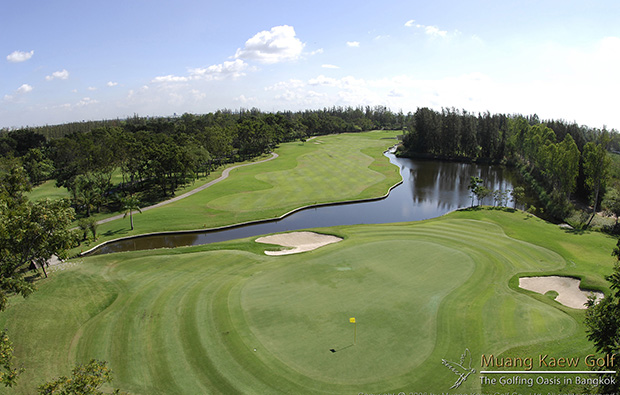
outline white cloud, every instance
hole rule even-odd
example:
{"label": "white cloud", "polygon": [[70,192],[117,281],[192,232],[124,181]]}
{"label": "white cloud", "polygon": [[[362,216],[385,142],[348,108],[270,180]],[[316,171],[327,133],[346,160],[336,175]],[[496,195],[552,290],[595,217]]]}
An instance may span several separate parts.
{"label": "white cloud", "polygon": [[33,56],[34,52],[34,50],[28,52],[19,51],[15,51],[8,55],[6,58],[9,62],[16,63],[23,62],[28,60]]}
{"label": "white cloud", "polygon": [[360,42],[356,41],[347,41],[346,44],[347,46],[352,47],[358,47],[360,46]]}
{"label": "white cloud", "polygon": [[105,84],[109,87],[113,87],[119,85],[117,84],[119,83],[110,81]]}
{"label": "white cloud", "polygon": [[192,89],[190,92],[192,95],[195,101],[197,101],[205,99],[207,97],[206,93],[200,91],[196,89]]}
{"label": "white cloud", "polygon": [[90,98],[91,97],[85,97],[75,104],[75,107],[82,107],[98,103],[98,101]]}
{"label": "white cloud", "polygon": [[23,84],[17,89],[16,89],[14,94],[10,95],[8,95],[8,94],[4,96],[4,100],[10,102],[20,102],[19,98],[25,94],[30,93],[33,89],[32,85],[27,84]]}
{"label": "white cloud", "polygon": [[303,87],[306,85],[303,81],[296,79],[291,79],[287,81],[282,81],[275,84],[271,86],[265,88],[266,91],[276,90],[291,89],[295,89]]}
{"label": "white cloud", "polygon": [[150,81],[153,83],[173,83],[188,82],[194,80],[204,80],[208,81],[230,79],[236,79],[246,75],[245,71],[250,69],[248,64],[239,58],[232,61],[226,61],[220,64],[213,65],[203,68],[197,68],[189,69],[189,76],[182,76],[168,75],[155,77]]}
{"label": "white cloud", "polygon": [[348,76],[338,79],[327,77],[323,75],[319,75],[318,77],[309,80],[307,84],[315,86],[315,85],[341,88],[345,88],[360,87],[366,85],[366,82],[362,79],[358,79],[352,76]]}
{"label": "white cloud", "polygon": [[27,84],[24,84],[20,86],[16,91],[18,94],[22,94],[30,92],[34,89],[33,88],[31,85]]}
{"label": "white cloud", "polygon": [[447,35],[447,31],[443,30],[441,30],[435,26],[425,26],[424,29],[425,33],[430,36],[437,37],[446,37]]}
{"label": "white cloud", "polygon": [[311,52],[310,55],[313,55],[320,54],[324,53],[324,49],[322,48],[320,48],[316,50]]}
{"label": "white cloud", "polygon": [[249,59],[258,61],[267,64],[279,63],[279,62],[295,60],[299,58],[305,45],[296,36],[295,30],[292,26],[285,25],[273,27],[270,31],[261,31],[246,41],[244,48],[236,51],[235,58]]}
{"label": "white cloud", "polygon": [[[442,30],[435,26],[419,24],[415,24],[415,20],[410,20],[405,23],[405,27],[410,27],[423,30],[426,35],[433,37],[438,37],[445,38],[448,36],[448,32],[446,30]],[[458,35],[458,32],[454,33]]]}
{"label": "white cloud", "polygon": [[60,109],[72,111],[75,109],[83,108],[91,105],[99,103],[98,101],[89,97],[85,97],[75,103],[66,103],[50,107],[45,107],[46,110],[49,109],[53,110],[58,109]]}
{"label": "white cloud", "polygon": [[167,76],[159,76],[154,78],[151,82],[157,83],[172,82],[185,82],[189,80],[189,78],[188,77],[169,75],[165,75]]}
{"label": "white cloud", "polygon": [[89,87],[86,89],[89,91],[95,91],[98,89],[95,87],[91,87],[93,86]]}
{"label": "white cloud", "polygon": [[258,102],[257,98],[253,97],[246,97],[246,96],[242,94],[242,95],[233,98],[234,103],[235,102],[238,102],[244,105],[255,103],[259,103]]}
{"label": "white cloud", "polygon": [[[248,69],[248,64],[240,59],[236,59],[233,61],[226,61],[220,64],[212,65],[205,68],[200,68],[190,69],[191,78],[194,79],[217,80],[222,80],[228,78],[235,79],[246,75],[244,71]],[[186,77],[177,77],[181,79]]]}
{"label": "white cloud", "polygon": [[329,64],[325,64],[321,65],[322,68],[333,69],[339,69],[340,67],[335,65]]}
{"label": "white cloud", "polygon": [[69,72],[65,69],[62,69],[64,70],[53,72],[52,74],[45,77],[46,80],[49,81],[56,79],[67,80],[69,76]]}

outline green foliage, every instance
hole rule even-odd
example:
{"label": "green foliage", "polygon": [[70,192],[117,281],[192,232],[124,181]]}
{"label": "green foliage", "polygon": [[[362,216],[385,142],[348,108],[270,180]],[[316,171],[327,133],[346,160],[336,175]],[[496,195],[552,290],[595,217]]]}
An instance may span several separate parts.
{"label": "green foliage", "polygon": [[[38,388],[38,394],[43,395],[102,395],[106,393],[98,389],[104,384],[112,382],[112,372],[108,367],[106,361],[99,361],[92,359],[88,364],[76,366],[72,371],[72,377],[62,376],[56,379],[41,385]],[[121,394],[117,388],[112,394]]]}
{"label": "green foliage", "polygon": [[[30,267],[33,263],[43,270],[46,276],[45,267],[52,255],[62,256],[74,243],[73,234],[67,228],[73,218],[73,211],[65,201],[39,201],[32,204],[23,193],[29,190],[29,184],[24,170],[14,161],[0,161],[0,311],[4,311],[7,307],[9,296],[18,294],[26,297],[34,291],[33,276],[30,272]],[[5,329],[0,335],[0,380],[6,387],[14,385],[21,371],[12,367],[13,348]]]}
{"label": "green foliage", "polygon": [[[73,211],[65,200],[31,202],[24,196],[23,192],[28,190],[28,182],[23,169],[14,162],[10,162],[5,169],[0,172],[0,298],[5,301],[5,292],[17,292],[25,296],[32,291],[32,286],[27,282],[25,277],[30,265],[34,263],[45,271],[45,265],[52,255],[61,255],[74,244],[74,237],[72,232],[67,229],[73,218]],[[0,302],[0,311],[4,308],[4,304]]]}
{"label": "green foliage", "polygon": [[488,197],[493,195],[493,191],[482,185],[483,181],[481,178],[472,176],[470,179],[470,183],[468,187],[472,194],[472,208],[473,206],[473,197],[476,196],[479,205],[483,203],[484,199]]}
{"label": "green foliage", "polygon": [[483,182],[481,178],[476,176],[472,176],[470,179],[470,184],[469,182],[468,190],[470,190],[471,194],[472,202],[471,207],[473,207],[474,200],[474,196],[478,196],[478,192],[480,187]]}
{"label": "green foliage", "polygon": [[510,192],[511,198],[514,204],[513,208],[516,208],[517,204],[521,203],[525,197],[525,191],[524,187],[520,186],[515,186]]}
{"label": "green foliage", "polygon": [[605,211],[605,215],[611,217],[615,217],[615,221],[614,230],[615,231],[618,225],[618,221],[620,216],[620,191],[616,188],[611,188],[606,191],[602,202],[602,206]]}
{"label": "green foliage", "polygon": [[541,123],[537,116],[529,117],[484,113],[476,115],[453,109],[444,109],[440,112],[425,108],[420,108],[406,120],[408,130],[403,139],[404,151],[414,157],[441,158],[509,164],[516,164],[550,218],[564,218],[570,211],[574,192],[582,199],[586,186],[592,193],[592,198],[598,202],[597,191],[604,190],[604,182],[599,187],[598,176],[587,176],[598,172],[594,167],[608,168],[607,162],[595,166],[596,161],[589,150],[597,145],[604,148],[594,156],[601,157],[610,138],[608,132],[552,120]]}
{"label": "green foliage", "polygon": [[130,220],[131,230],[134,230],[133,211],[137,211],[142,213],[140,206],[140,202],[138,198],[132,195],[121,199],[121,203],[124,214],[123,219],[129,214]]}
{"label": "green foliage", "polygon": [[6,387],[12,387],[17,381],[19,374],[25,370],[23,369],[18,369],[13,367],[13,351],[14,351],[12,343],[9,339],[6,328],[0,334],[0,382]]}
{"label": "green foliage", "polygon": [[[594,299],[590,298],[588,302],[588,308],[586,313],[585,322],[587,329],[587,338],[594,343],[597,351],[602,354],[616,354],[620,353],[620,264],[616,262],[612,274],[606,277],[610,284],[611,292],[597,304]],[[600,385],[598,389],[603,393],[611,393],[620,391],[620,371],[617,371],[615,375],[616,383],[607,385]],[[620,260],[620,239],[611,254]]]}
{"label": "green foliage", "polygon": [[493,191],[492,191],[488,188],[484,186],[479,186],[476,191],[475,193],[477,197],[479,205],[483,203],[486,198],[492,195]]}
{"label": "green foliage", "polygon": [[599,201],[599,194],[605,187],[608,179],[611,160],[607,154],[606,147],[610,139],[606,133],[601,136],[601,142],[597,144],[590,142],[585,145],[582,157],[584,174],[586,178],[585,182],[589,189],[590,189],[593,207],[592,215],[587,225],[588,227],[596,214]]}
{"label": "green foliage", "polygon": [[22,163],[25,170],[32,185],[35,186],[40,184],[44,181],[49,179],[52,175],[54,170],[53,162],[46,156],[40,148],[32,148],[22,158]]}

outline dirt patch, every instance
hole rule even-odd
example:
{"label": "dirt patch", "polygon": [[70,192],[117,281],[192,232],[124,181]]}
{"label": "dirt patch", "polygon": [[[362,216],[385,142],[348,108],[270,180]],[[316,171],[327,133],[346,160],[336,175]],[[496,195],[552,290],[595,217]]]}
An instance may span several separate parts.
{"label": "dirt patch", "polygon": [[597,300],[601,300],[605,294],[596,291],[582,290],[579,286],[581,281],[572,277],[550,276],[542,276],[540,277],[523,277],[519,279],[519,287],[528,290],[543,294],[552,291],[556,291],[559,295],[554,299],[565,306],[577,309],[585,309],[589,294],[594,294]]}
{"label": "dirt patch", "polygon": [[265,254],[270,255],[284,255],[304,252],[316,249],[326,245],[342,241],[342,238],[334,236],[315,233],[313,232],[293,232],[291,233],[287,233],[261,237],[256,239],[256,242],[268,244],[274,244],[290,248],[277,251],[265,251]]}

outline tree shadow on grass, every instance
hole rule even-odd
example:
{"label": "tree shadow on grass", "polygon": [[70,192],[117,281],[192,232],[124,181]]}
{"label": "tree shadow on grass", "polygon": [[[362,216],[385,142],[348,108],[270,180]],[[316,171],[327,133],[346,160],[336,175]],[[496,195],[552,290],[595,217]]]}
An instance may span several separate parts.
{"label": "tree shadow on grass", "polygon": [[128,234],[128,230],[124,229],[119,229],[115,230],[109,230],[104,233],[102,233],[102,235],[107,237],[110,236],[120,235],[124,235]]}
{"label": "tree shadow on grass", "polygon": [[564,231],[565,233],[570,234],[578,235],[582,235],[586,233],[587,229],[571,229],[565,228]]}

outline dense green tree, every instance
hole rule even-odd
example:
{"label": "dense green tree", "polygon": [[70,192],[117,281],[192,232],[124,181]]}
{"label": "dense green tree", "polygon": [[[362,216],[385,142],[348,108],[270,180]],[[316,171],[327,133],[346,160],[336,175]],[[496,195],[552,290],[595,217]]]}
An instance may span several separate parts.
{"label": "dense green tree", "polygon": [[[617,261],[611,274],[605,278],[610,282],[611,293],[597,303],[594,298],[590,298],[587,304],[585,323],[587,330],[587,336],[589,340],[593,342],[596,349],[599,353],[604,354],[611,355],[620,353],[620,266]],[[614,374],[615,383],[608,384],[603,384],[598,387],[601,393],[617,393],[620,388],[620,370]],[[620,239],[611,254],[620,259]]]}
{"label": "dense green tree", "polygon": [[73,211],[65,200],[53,201],[45,200],[32,203],[23,194],[30,188],[24,171],[15,162],[4,164],[4,169],[0,169],[0,311],[6,306],[8,293],[18,293],[26,296],[33,291],[32,283],[28,280],[27,273],[31,264],[35,264],[45,272],[45,266],[48,260],[54,255],[62,256],[66,250],[73,245],[74,241],[73,233],[67,229],[74,216]]}
{"label": "dense green tree", "polygon": [[620,214],[620,192],[617,188],[612,188],[607,190],[604,197],[602,202],[602,206],[605,211],[605,215],[615,218],[615,222],[613,230],[617,231]]}
{"label": "dense green tree", "polygon": [[22,158],[22,164],[32,185],[34,186],[38,185],[52,176],[54,168],[52,161],[44,155],[43,151],[39,148],[31,148]]}
{"label": "dense green tree", "polygon": [[463,110],[463,114],[461,122],[461,140],[460,145],[463,156],[474,159],[478,158],[481,148],[477,141],[477,118],[473,114],[469,114]]}
{"label": "dense green tree", "polygon": [[253,118],[244,118],[239,121],[236,139],[233,145],[239,149],[239,153],[244,157],[248,157],[261,154],[268,151],[273,137],[273,132],[261,119]]}
{"label": "dense green tree", "polygon": [[593,207],[593,212],[586,226],[589,226],[597,211],[599,200],[599,194],[605,187],[609,172],[610,161],[605,148],[607,141],[607,137],[603,135],[601,143],[597,144],[590,142],[584,146],[583,157],[583,163],[584,173],[586,177],[586,183],[591,192]]}
{"label": "dense green tree", "polygon": [[554,177],[558,180],[558,188],[561,192],[566,194],[566,199],[570,198],[571,193],[575,191],[579,169],[579,164],[580,152],[574,140],[570,134],[566,134],[563,140],[558,147],[558,156],[555,160],[555,169],[556,173]]}
{"label": "dense green tree", "polygon": [[441,116],[443,120],[441,124],[441,132],[439,146],[440,144],[440,152],[443,156],[454,157],[461,156],[461,149],[460,145],[462,130],[462,118],[457,110],[453,108],[449,109],[443,109]]}
{"label": "dense green tree", "polygon": [[[1,160],[0,165],[0,311],[6,310],[10,295],[29,296],[35,289],[33,282],[36,277],[30,269],[33,264],[42,269],[46,276],[45,266],[53,255],[63,256],[66,250],[74,244],[74,234],[67,229],[73,218],[73,211],[64,200],[52,202],[48,200],[32,203],[24,195],[30,188],[26,173],[16,160]],[[14,386],[20,371],[12,366],[13,348],[5,329],[0,335],[0,382],[6,386]]]}
{"label": "dense green tree", "polygon": [[524,198],[525,198],[525,189],[521,186],[517,186],[512,189],[510,193],[512,200],[514,204],[513,206],[516,210],[517,204],[522,203]]}

